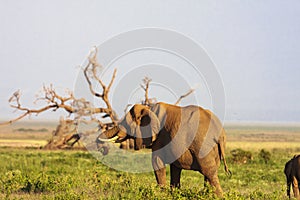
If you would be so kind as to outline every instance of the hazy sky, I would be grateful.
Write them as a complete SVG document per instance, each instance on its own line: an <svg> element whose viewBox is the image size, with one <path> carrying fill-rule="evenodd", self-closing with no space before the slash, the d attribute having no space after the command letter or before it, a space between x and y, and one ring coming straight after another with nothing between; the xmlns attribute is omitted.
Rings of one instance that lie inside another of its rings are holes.
<svg viewBox="0 0 300 200"><path fill-rule="evenodd" d="M29 104L43 84L53 83L57 87L63 88L67 87L72 89L78 72L78 67L83 61L92 47L101 43L117 34L134 29L146 27L156 27L170 29L181 33L193 39L205 49L216 65L223 80L226 97L226 120L232 121L300 121L300 85L298 81L300 77L300 1L259 0L247 1L197 1L161 0L147 1L140 0L130 1L103 1L99 0L79 1L38 1L28 0L20 1L14 0L6 1L2 0L0 8L0 22L1 26L0 37L0 68L1 80L0 89L1 93L0 100L1 119L16 116L8 106L7 100L13 92L20 88L23 92L23 104ZM50 115L43 115L39 118L46 118Z"/></svg>

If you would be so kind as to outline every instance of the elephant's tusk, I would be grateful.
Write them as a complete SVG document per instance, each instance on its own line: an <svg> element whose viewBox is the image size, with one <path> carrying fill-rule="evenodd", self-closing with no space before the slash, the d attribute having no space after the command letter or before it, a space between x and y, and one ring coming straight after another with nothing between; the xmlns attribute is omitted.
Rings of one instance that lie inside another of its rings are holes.
<svg viewBox="0 0 300 200"><path fill-rule="evenodd" d="M114 142L115 141L120 137L117 135L113 137L108 139L98 138L99 141L104 142Z"/></svg>

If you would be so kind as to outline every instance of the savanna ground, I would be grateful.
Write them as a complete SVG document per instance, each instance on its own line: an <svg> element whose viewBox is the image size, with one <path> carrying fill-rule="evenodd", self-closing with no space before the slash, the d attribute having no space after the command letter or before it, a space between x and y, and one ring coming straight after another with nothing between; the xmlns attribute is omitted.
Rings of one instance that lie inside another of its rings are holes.
<svg viewBox="0 0 300 200"><path fill-rule="evenodd" d="M189 171L182 171L181 189L159 188L156 184L153 172L141 173L130 173L115 170L102 164L101 160L96 159L87 151L70 150L66 151L46 151L38 148L46 143L55 127L55 123L27 123L23 122L7 127L0 128L0 199L216 199L210 188L206 189L203 186L203 176L197 172ZM227 125L226 129L228 139L226 152L228 164L233 174L231 178L226 176L222 164L219 171L219 176L225 199L287 199L286 192L285 177L283 171L285 163L295 154L300 153L300 126L256 125ZM231 152L236 149L241 149L245 151L249 159L245 159L242 154L240 162ZM145 163L133 162L134 166ZM115 160L116 164L121 163L121 159ZM261 153L264 148L265 155ZM167 175L169 179L169 168Z"/></svg>

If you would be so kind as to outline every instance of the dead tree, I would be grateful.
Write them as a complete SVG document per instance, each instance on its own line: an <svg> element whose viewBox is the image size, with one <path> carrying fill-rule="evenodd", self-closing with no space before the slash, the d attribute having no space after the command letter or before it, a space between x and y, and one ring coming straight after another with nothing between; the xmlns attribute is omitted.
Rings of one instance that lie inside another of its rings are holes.
<svg viewBox="0 0 300 200"><path fill-rule="evenodd" d="M80 137L81 136L77 133L77 129L75 125L74 124L74 120L66 119L65 119L62 117L61 117L59 125L55 128L57 129L53 131L52 137L48 142L44 148L47 149L58 149L71 148L79 141Z"/></svg>
<svg viewBox="0 0 300 200"><path fill-rule="evenodd" d="M60 123L53 133L53 137L49 141L46 147L51 149L56 148L72 148L79 140L81 135L86 133L78 133L77 128L78 124L82 123L97 122L100 127L96 130L91 130L88 134L94 133L100 130L107 129L117 124L118 118L109 101L109 93L111 86L112 86L116 76L116 69L114 71L111 79L107 86L99 77L98 72L102 67L97 61L97 48L89 54L87 65L82 68L84 75L89 87L90 92L97 98L104 103L104 107L97 107L83 98L78 99L74 97L73 93L68 91L64 96L59 94L54 88L53 85L47 86L44 85L42 90L37 98L35 102L41 102L45 105L37 109L33 109L23 106L21 102L21 92L19 91L15 92L9 100L10 106L21 113L18 117L9 121L0 124L1 125L9 125L27 116L38 115L43 112L49 111L55 111L59 109L65 110L69 116L67 120L60 120ZM99 84L103 90L97 92L95 89ZM106 122L104 123L104 117ZM111 120L107 120L108 117Z"/></svg>
<svg viewBox="0 0 300 200"><path fill-rule="evenodd" d="M60 122L45 148L50 149L56 149L73 148L80 140L82 135L100 133L101 131L109 129L117 125L119 119L112 107L112 106L109 100L109 93L115 79L117 71L115 69L112 75L111 79L107 85L100 79L98 73L103 67L97 62L97 47L95 50L90 53L87 64L81 68L82 70L90 92L95 97L105 105L102 107L97 107L83 98L75 98L72 91L66 91L64 95L60 95L54 88L53 85L47 86L44 85L42 90L36 100L36 102L41 102L45 105L37 109L33 109L23 106L21 102L21 92L19 91L15 92L9 100L10 106L21 113L17 118L11 120L0 124L1 125L6 125L11 124L27 116L38 115L43 112L49 111L55 111L59 109L67 111L68 119L61 118ZM145 105L150 106L156 103L156 98L149 98L149 91L151 79L146 76L143 80L143 84L140 85L145 92L145 98L141 103ZM95 121L98 125L97 129L87 131L83 133L78 133L78 125L81 123L90 123ZM126 149L130 149L134 148L134 141L129 139L121 143L121 148ZM176 105L184 98L193 92L191 89L187 94L183 95L177 100ZM96 91L97 86L100 86L100 91Z"/></svg>

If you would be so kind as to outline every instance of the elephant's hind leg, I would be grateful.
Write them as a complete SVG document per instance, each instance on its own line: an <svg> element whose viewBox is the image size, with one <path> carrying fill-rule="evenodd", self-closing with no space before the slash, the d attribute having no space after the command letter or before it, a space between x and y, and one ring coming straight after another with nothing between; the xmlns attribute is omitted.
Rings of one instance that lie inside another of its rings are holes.
<svg viewBox="0 0 300 200"><path fill-rule="evenodd" d="M205 182L209 182L209 183L213 188L214 186L214 190L217 195L217 196L221 197L223 196L223 192L221 187L220 184L218 176L218 169L220 162L221 161L216 162L215 157L213 154L211 155L209 157L209 155L205 158L198 161L199 165L201 169L200 172L204 175L205 179L204 177ZM213 153L212 151L211 153Z"/></svg>
<svg viewBox="0 0 300 200"><path fill-rule="evenodd" d="M223 197L223 192L221 187L220 184L217 173L213 173L215 174L209 176L205 176L210 184L210 185L214 187L215 191L215 193L216 193L218 197Z"/></svg>
<svg viewBox="0 0 300 200"><path fill-rule="evenodd" d="M223 197L223 192L221 187L220 184L218 176L218 167L217 169L216 165L207 165L207 166L203 168L201 172L204 176L204 185L206 184L207 186L207 181L213 188L214 186L214 190L218 197Z"/></svg>

